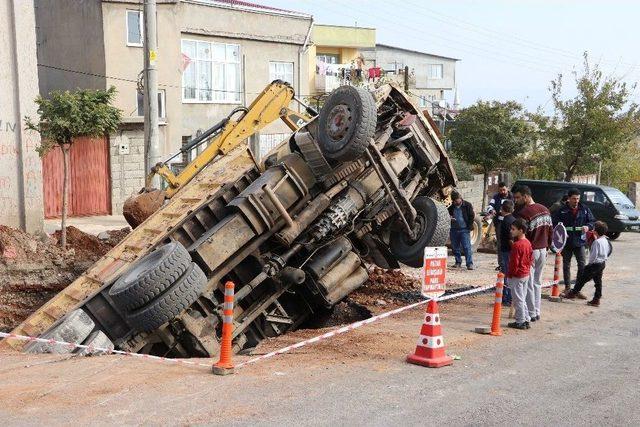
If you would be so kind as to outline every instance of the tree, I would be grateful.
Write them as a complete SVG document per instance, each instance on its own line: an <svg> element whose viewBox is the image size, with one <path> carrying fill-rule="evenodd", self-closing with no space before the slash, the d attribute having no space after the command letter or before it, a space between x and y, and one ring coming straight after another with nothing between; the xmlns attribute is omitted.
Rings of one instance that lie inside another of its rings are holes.
<svg viewBox="0 0 640 427"><path fill-rule="evenodd" d="M526 121L523 106L513 101L502 102L494 101L478 101L478 102L460 111L447 134L452 143L452 150L455 157L481 169L484 175L484 187L483 191L486 195L486 189L489 172L497 168L504 167L522 154L534 142L534 130ZM483 198L482 210L485 208L485 196Z"/></svg>
<svg viewBox="0 0 640 427"><path fill-rule="evenodd" d="M39 96L34 100L38 107L39 122L25 116L26 128L38 132L41 137L41 145L36 148L41 158L57 145L61 148L63 155L63 181L61 231L61 247L66 248L66 221L68 205L69 169L69 150L76 137L100 137L116 130L121 120L121 111L110 105L117 91L113 86L106 90L78 90L73 92L67 91L52 91L48 99Z"/></svg>
<svg viewBox="0 0 640 427"><path fill-rule="evenodd" d="M550 85L551 98L554 106L554 116L546 117L540 114L532 117L540 129L541 140L545 151L547 164L555 164L559 171L563 172L565 181L570 181L575 174L595 171L598 161L608 162L616 159L633 137L637 135L640 128L640 112L637 104L630 102L630 89L627 84L611 76L606 76L600 71L598 66L591 66L585 53L582 75L575 74L575 84L578 94L572 99L563 99L563 76L559 75Z"/></svg>

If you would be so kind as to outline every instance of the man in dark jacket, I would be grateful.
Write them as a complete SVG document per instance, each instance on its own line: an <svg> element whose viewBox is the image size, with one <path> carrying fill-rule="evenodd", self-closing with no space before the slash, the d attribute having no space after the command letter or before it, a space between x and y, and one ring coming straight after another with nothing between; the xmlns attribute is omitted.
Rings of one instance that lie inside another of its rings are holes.
<svg viewBox="0 0 640 427"><path fill-rule="evenodd" d="M494 194L489 203L486 217L493 217L493 223L497 241L500 242L500 236L502 219L502 215L500 215L501 208L504 202L508 200L513 201L514 200L513 195L509 190L505 182L500 182L498 185L498 192ZM500 254L500 251L498 247L498 266L497 271L505 271L506 267L503 264L503 260Z"/></svg>
<svg viewBox="0 0 640 427"><path fill-rule="evenodd" d="M461 196L457 191L453 191L451 196L452 198L452 203L448 210L451 217L451 226L450 237L452 249L455 257L455 263L454 268L460 268L462 263L461 250L464 250L466 265L468 270L474 270L475 268L473 263L471 242L470 239L470 232L473 227L475 215L472 205L468 202L463 200Z"/></svg>
<svg viewBox="0 0 640 427"><path fill-rule="evenodd" d="M552 214L554 228L559 223L563 224L567 231L567 243L562 251L563 261L563 276L565 288L565 292L571 289L571 259L575 256L578 267L577 275L580 276L584 268L585 260L586 233L594 228L595 218L589 208L580 203L580 191L576 188L571 188L568 193L568 201Z"/></svg>

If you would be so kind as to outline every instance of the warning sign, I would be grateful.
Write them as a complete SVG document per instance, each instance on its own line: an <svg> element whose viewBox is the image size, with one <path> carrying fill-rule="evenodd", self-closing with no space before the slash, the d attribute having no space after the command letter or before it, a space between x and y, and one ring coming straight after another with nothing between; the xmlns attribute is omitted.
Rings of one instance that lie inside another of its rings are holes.
<svg viewBox="0 0 640 427"><path fill-rule="evenodd" d="M447 247L425 247L424 256L423 272L422 291L422 295L426 297L430 297L434 298L445 294L446 275Z"/></svg>

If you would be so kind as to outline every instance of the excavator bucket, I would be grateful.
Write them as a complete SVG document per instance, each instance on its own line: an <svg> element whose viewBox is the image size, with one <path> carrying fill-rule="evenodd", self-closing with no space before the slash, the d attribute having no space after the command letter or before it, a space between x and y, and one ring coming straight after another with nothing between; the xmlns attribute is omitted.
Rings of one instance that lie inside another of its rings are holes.
<svg viewBox="0 0 640 427"><path fill-rule="evenodd" d="M135 228L163 206L166 196L165 192L163 190L143 188L141 192L128 198L123 205L123 214L126 220L132 228Z"/></svg>

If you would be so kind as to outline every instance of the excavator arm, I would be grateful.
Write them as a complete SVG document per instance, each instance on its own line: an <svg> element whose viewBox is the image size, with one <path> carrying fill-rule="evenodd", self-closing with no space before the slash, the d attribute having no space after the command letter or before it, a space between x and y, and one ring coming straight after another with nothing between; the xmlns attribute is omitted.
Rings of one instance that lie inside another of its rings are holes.
<svg viewBox="0 0 640 427"><path fill-rule="evenodd" d="M255 99L249 107L237 107L225 118L186 144L176 153L164 161L156 164L146 178L145 187L137 194L132 196L124 202L123 213L128 223L135 228L161 207L167 199L170 199L217 157L228 153L269 124L280 119L294 132L310 121L318 113L296 98L293 88L286 82L275 80L266 87ZM174 174L169 165L171 160L208 142L205 149L178 174ZM151 188L151 180L157 174L166 182L166 188L162 190ZM294 100L304 107L304 112L297 112L289 108L290 103Z"/></svg>
<svg viewBox="0 0 640 427"><path fill-rule="evenodd" d="M177 175L172 172L167 161L156 164L147 180L148 183L154 174L160 175L168 184L165 194L166 198L170 198L186 184L192 180L200 171L219 155L224 155L269 124L280 119L294 132L307 123L316 113L307 106L304 113L297 112L289 108L291 101L296 99L293 88L287 83L277 80L267 86L248 108L235 109L230 115L213 128L213 132L206 137L185 145L179 154L185 152L206 141L210 135L214 135L207 147Z"/></svg>

